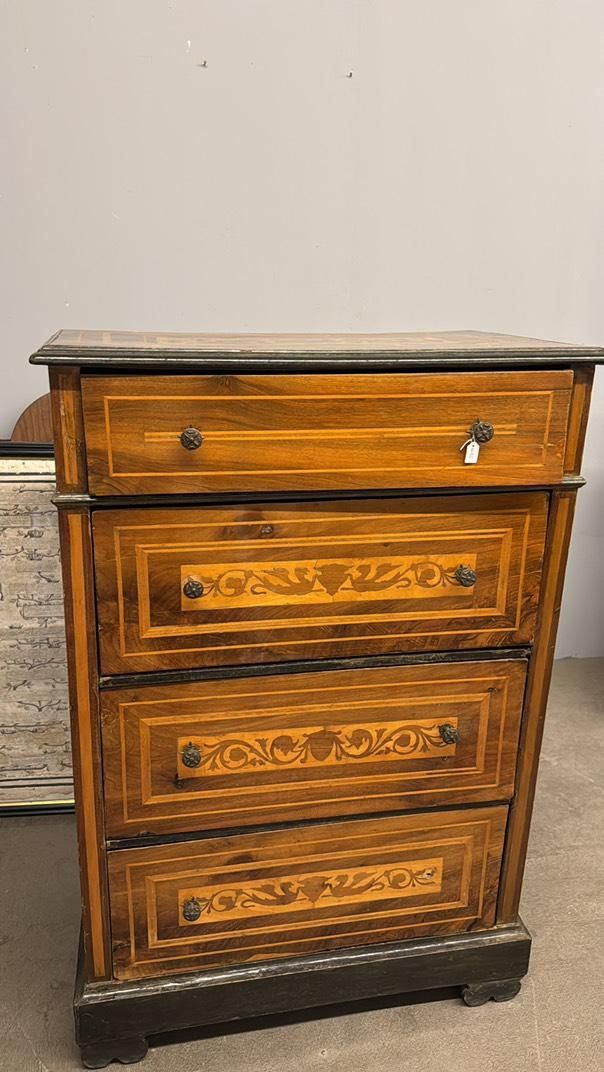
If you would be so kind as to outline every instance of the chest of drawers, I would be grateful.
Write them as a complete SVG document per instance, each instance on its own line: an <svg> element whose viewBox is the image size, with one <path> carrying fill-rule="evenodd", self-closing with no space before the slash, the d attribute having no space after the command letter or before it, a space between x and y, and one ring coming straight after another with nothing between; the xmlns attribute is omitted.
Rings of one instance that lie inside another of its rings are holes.
<svg viewBox="0 0 604 1072"><path fill-rule="evenodd" d="M66 331L52 338L31 359L50 366L66 613L83 912L82 943L75 1000L76 1032L86 1067L141 1058L151 1033L388 994L459 985L467 1005L513 997L528 966L530 940L518 908L550 672L594 369L604 350L477 333L358 336L174 336Z"/></svg>

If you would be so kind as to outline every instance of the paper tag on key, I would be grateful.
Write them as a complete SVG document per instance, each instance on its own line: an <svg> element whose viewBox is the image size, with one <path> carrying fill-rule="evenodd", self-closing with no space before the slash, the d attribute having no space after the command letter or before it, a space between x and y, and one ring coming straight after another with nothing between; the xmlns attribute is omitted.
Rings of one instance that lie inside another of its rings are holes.
<svg viewBox="0 0 604 1072"><path fill-rule="evenodd" d="M480 449L480 445L473 437L465 446L464 464L475 464L478 460Z"/></svg>

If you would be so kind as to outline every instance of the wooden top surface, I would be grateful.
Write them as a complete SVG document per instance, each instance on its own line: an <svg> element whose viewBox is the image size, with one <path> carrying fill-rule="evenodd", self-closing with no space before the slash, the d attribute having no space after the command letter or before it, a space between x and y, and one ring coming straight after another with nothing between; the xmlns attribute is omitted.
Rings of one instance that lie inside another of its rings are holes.
<svg viewBox="0 0 604 1072"><path fill-rule="evenodd" d="M58 332L29 358L35 364L71 364L100 367L197 367L201 369L217 366L251 369L338 368L385 368L461 366L469 363L486 366L551 365L585 361L604 362L604 348L548 341L525 337L474 331L404 333L262 334L195 334L95 331L80 331L69 329Z"/></svg>

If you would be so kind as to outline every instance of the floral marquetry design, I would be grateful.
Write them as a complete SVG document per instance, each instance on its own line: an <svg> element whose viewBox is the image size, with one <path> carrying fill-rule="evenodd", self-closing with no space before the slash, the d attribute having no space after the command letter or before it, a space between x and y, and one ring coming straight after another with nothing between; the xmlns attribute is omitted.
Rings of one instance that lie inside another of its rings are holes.
<svg viewBox="0 0 604 1072"><path fill-rule="evenodd" d="M249 768L276 768L328 764L382 758L400 760L445 753L451 755L459 738L454 727L447 724L447 729L456 735L452 739L435 720L425 720L412 723L378 725L365 727L305 727L295 731L274 733L255 737L242 735L208 739L196 738L195 742L179 740L178 750L185 767L195 767L200 772L222 774L242 771ZM196 762L186 761L194 749Z"/></svg>
<svg viewBox="0 0 604 1072"><path fill-rule="evenodd" d="M189 892L181 905L182 920L186 923L209 920L214 917L233 918L248 914L257 915L271 909L291 911L331 905L335 902L350 903L371 897L371 901L439 892L442 882L443 859L416 861L388 869L363 868L353 871L339 871L328 874L288 876L256 886L244 887L235 886L213 890L197 890Z"/></svg>
<svg viewBox="0 0 604 1072"><path fill-rule="evenodd" d="M195 604L205 609L249 606L257 603L273 605L285 602L332 602L336 600L354 601L374 598L385 593L412 597L441 592L450 588L463 589L468 582L459 578L474 572L451 554L416 560L407 556L350 561L342 560L323 560L242 564L234 563L200 567L193 565L183 566L181 571L184 585L191 585L191 577L199 586L201 594ZM182 609L192 609L190 599Z"/></svg>

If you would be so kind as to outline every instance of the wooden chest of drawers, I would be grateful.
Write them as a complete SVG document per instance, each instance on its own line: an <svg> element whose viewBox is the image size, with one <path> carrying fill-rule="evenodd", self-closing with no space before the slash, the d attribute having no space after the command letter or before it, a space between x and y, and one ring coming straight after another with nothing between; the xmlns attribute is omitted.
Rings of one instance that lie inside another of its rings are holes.
<svg viewBox="0 0 604 1072"><path fill-rule="evenodd" d="M51 366L83 899L83 938L75 1003L77 1037L88 1068L143 1057L149 1033L371 996L458 984L468 1005L514 996L527 969L530 939L517 913L558 614L594 369L604 351L481 333L414 336L177 336L62 331L31 358Z"/></svg>

